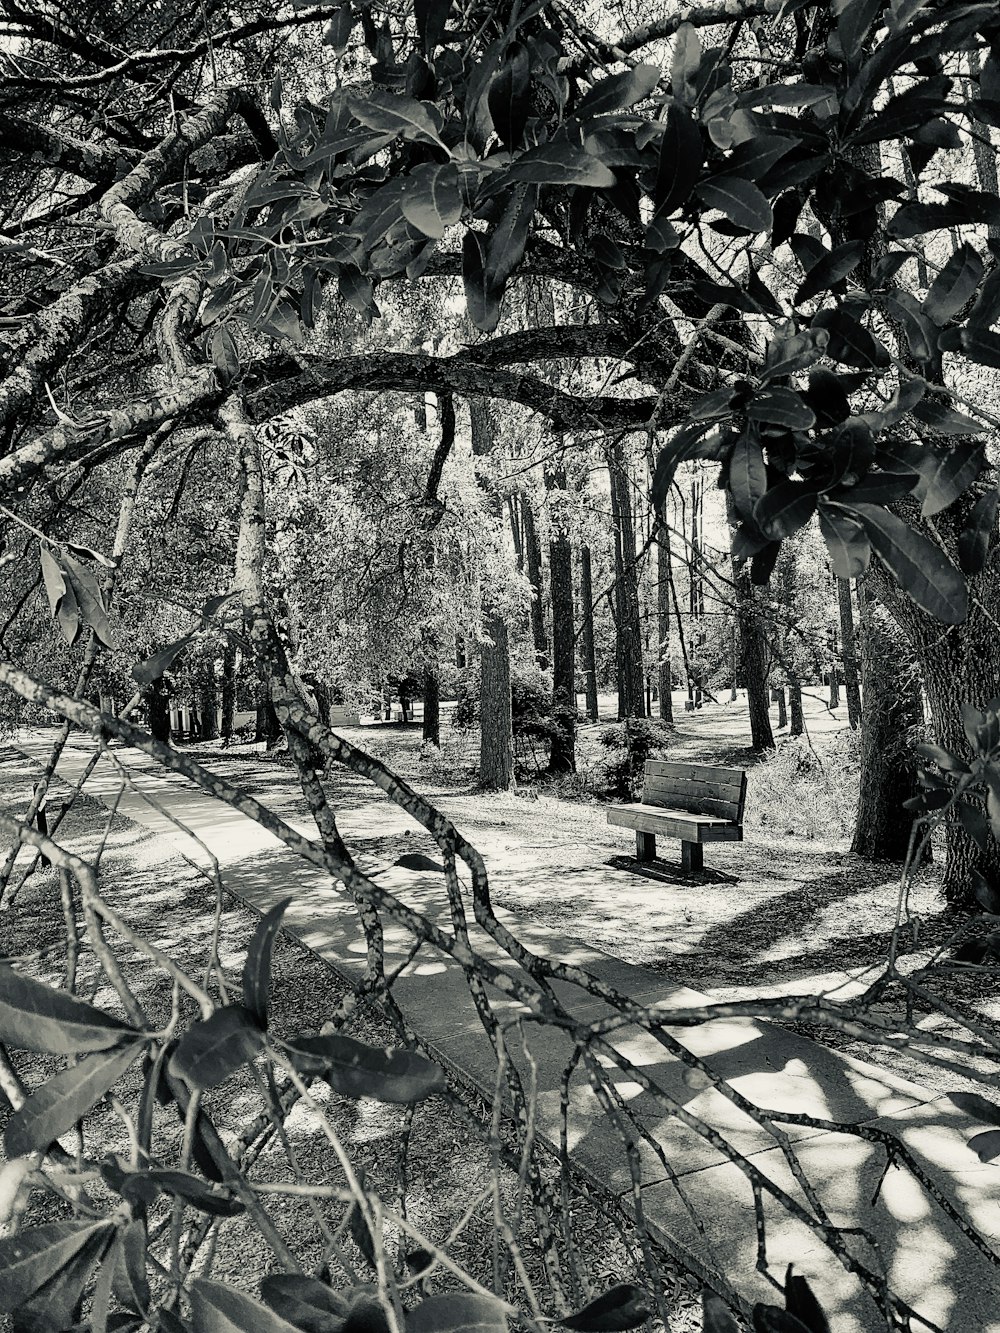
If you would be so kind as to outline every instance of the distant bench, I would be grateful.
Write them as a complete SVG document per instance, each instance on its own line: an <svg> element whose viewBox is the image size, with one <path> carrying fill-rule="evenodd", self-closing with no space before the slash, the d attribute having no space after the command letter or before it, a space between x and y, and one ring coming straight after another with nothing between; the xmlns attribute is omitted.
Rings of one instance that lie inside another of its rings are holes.
<svg viewBox="0 0 1000 1333"><path fill-rule="evenodd" d="M636 833L637 859L644 863L655 859L657 834L681 839L682 866L686 873L703 869L703 844L711 842L743 840L742 821L746 790L746 773L738 769L666 761L648 760L645 765L642 802L608 808L608 824L634 829Z"/></svg>

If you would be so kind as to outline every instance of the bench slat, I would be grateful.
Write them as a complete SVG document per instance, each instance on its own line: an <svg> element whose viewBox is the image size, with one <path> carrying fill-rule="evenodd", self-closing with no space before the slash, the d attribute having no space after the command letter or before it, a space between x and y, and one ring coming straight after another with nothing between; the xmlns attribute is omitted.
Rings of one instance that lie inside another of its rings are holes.
<svg viewBox="0 0 1000 1333"><path fill-rule="evenodd" d="M733 768L699 765L675 761L647 760L645 767L646 776L669 778L719 783L736 786L742 785L745 770Z"/></svg>
<svg viewBox="0 0 1000 1333"><path fill-rule="evenodd" d="M740 812L740 803L738 799L718 799L708 794L702 795L682 784L673 784L664 791L658 783L647 781L643 786L642 803L649 806L664 807L673 810L679 809L702 815L714 816L733 823L739 822Z"/></svg>
<svg viewBox="0 0 1000 1333"><path fill-rule="evenodd" d="M606 813L609 824L694 842L742 841L742 827L728 820L700 814L687 814L681 811L665 810L643 803L610 807Z"/></svg>
<svg viewBox="0 0 1000 1333"><path fill-rule="evenodd" d="M646 773L644 780L644 789L664 793L689 794L710 797L714 799L738 803L742 790L742 783L725 783L657 776Z"/></svg>

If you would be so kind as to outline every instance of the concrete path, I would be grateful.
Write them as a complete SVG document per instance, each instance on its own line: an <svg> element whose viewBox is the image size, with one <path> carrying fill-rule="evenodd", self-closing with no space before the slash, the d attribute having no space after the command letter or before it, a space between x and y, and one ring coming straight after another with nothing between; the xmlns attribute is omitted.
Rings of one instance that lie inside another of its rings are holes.
<svg viewBox="0 0 1000 1333"><path fill-rule="evenodd" d="M672 1033L755 1106L892 1131L965 1216L1000 1251L1000 1167L980 1164L966 1141L981 1128L942 1099L887 1072L763 1022L721 1019ZM781 1302L775 1291L789 1261L815 1285L837 1333L865 1333L884 1327L872 1303L806 1227L767 1202L767 1272L757 1272L757 1239L752 1190L743 1171L703 1138L660 1112L640 1086L621 1075L614 1084L653 1142L639 1142L645 1219L675 1252L702 1273L723 1272L747 1301ZM891 1165L874 1206L870 1203L886 1162L883 1148L858 1136L785 1126L796 1156L835 1225L862 1227L871 1239L852 1238L853 1251L870 1267L883 1267L895 1291L941 1329L1000 1333L1000 1272L997 1257L980 1254L904 1169ZM293 893L286 928L351 982L363 971L365 947L352 907L334 883L287 852L271 835L178 777L161 775L138 751L118 750L117 755L133 774L133 788L119 800L118 810L200 864L209 863L204 851L147 802L150 796L198 836L219 861L226 889L262 910ZM477 1019L461 969L425 945L393 988L415 1030L454 1068L491 1094L496 1070L492 1049ZM773 1136L711 1088L699 1083L647 1033L628 1028L615 1035L614 1046L803 1205L805 1198ZM641 1002L685 1006L711 1002L703 994L669 985L652 970L627 965L563 934L501 911L498 915L528 947L576 963ZM601 1111L585 1077L577 1073L570 1084L569 1145L575 1165L606 1189L626 1195L632 1184L622 1138ZM561 1078L572 1048L562 1032L529 1025L529 1046L538 1071L539 1124L548 1137L558 1139ZM379 872L379 882L431 917L447 915L441 875L392 867ZM348 842L418 827L376 792L370 802L345 810L340 824ZM635 891L637 877L593 860L571 870L574 892L580 879L614 911L615 893ZM511 856L501 829L473 838L498 877ZM120 778L103 759L85 789L109 802L119 796ZM600 1001L563 987L565 1001L582 1020L607 1013ZM70 744L58 773L71 782L81 773L89 753L82 743ZM387 930L387 966L404 957L410 937ZM476 929L473 943L514 974L518 969ZM41 762L48 742L35 734L18 742L26 757ZM519 1006L493 993L497 1015L516 1019ZM539 893L558 894L565 875L538 883ZM679 1180L671 1183L664 1158ZM648 892L670 891L650 882Z"/></svg>

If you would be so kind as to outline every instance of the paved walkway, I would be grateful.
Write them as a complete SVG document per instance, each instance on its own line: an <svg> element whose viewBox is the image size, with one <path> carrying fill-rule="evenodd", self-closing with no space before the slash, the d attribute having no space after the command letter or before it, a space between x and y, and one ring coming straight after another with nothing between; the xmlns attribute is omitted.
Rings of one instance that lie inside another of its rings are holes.
<svg viewBox="0 0 1000 1333"><path fill-rule="evenodd" d="M995 1248L1000 1251L1000 1167L980 1164L966 1141L982 1127L916 1085L764 1022L717 1020L674 1033L752 1103L773 1112L787 1111L892 1130ZM835 1333L869 1333L883 1326L872 1303L812 1234L782 1211L766 1203L768 1280L756 1271L756 1230L752 1194L743 1171L673 1117L662 1117L640 1086L621 1077L615 1086L661 1146L702 1225L697 1228L653 1149L640 1144L645 1216L673 1250L703 1273L724 1272L747 1301L772 1300L788 1261L809 1278L826 1306ZM836 1225L864 1227L877 1244L853 1240L859 1258L872 1267L882 1263L894 1289L930 1320L953 1333L1000 1333L1000 1269L965 1239L905 1170L891 1166L874 1207L870 1202L886 1161L881 1148L855 1136L787 1126L799 1161ZM352 907L330 880L288 853L271 835L178 777L158 773L140 753L120 749L118 756L134 773L135 789L122 797L118 810L197 862L208 863L204 852L146 801L151 796L201 838L219 862L227 890L262 910L293 893L285 927L350 981L363 969L365 946ZM491 1093L495 1068L492 1050L475 1015L461 969L425 946L393 988L416 1031L449 1063ZM804 1198L773 1138L714 1089L695 1085L647 1033L626 1028L614 1045L803 1204ZM684 988L666 987L662 975L606 956L573 938L501 911L499 917L530 947L579 964L637 1000L687 1006L707 1003L708 997ZM583 1076L571 1082L569 1142L575 1164L603 1187L624 1194L631 1190L625 1151ZM554 1138L558 1132L561 1078L571 1046L561 1032L531 1026L530 1047L538 1068L540 1128ZM341 821L346 840L417 828L409 818L375 792L370 802L346 810ZM432 917L446 912L441 876L392 867L381 872L378 881ZM579 866L594 894L605 894L612 912L616 893L636 891L637 877L602 863ZM119 794L119 779L103 759L86 786L89 793L110 801ZM500 829L475 839L489 866L510 858ZM565 1001L583 1019L607 1012L599 1001L563 987ZM83 769L88 751L72 743L60 764L59 776L72 782ZM387 965L402 957L410 939L387 930ZM476 929L473 942L510 971L518 970ZM18 744L27 757L41 762L48 742L31 736ZM517 1006L492 992L498 1015L516 1017ZM559 893L560 882L538 883L539 893ZM654 884L640 881L650 893L668 891Z"/></svg>

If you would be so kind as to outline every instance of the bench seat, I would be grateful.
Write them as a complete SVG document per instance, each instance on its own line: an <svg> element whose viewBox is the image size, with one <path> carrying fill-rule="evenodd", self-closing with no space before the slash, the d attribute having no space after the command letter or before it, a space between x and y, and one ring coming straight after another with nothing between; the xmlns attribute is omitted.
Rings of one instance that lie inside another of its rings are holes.
<svg viewBox="0 0 1000 1333"><path fill-rule="evenodd" d="M702 843L718 841L742 841L742 828L723 818L669 809L642 803L632 803L613 807L608 810L608 823L641 831Z"/></svg>

